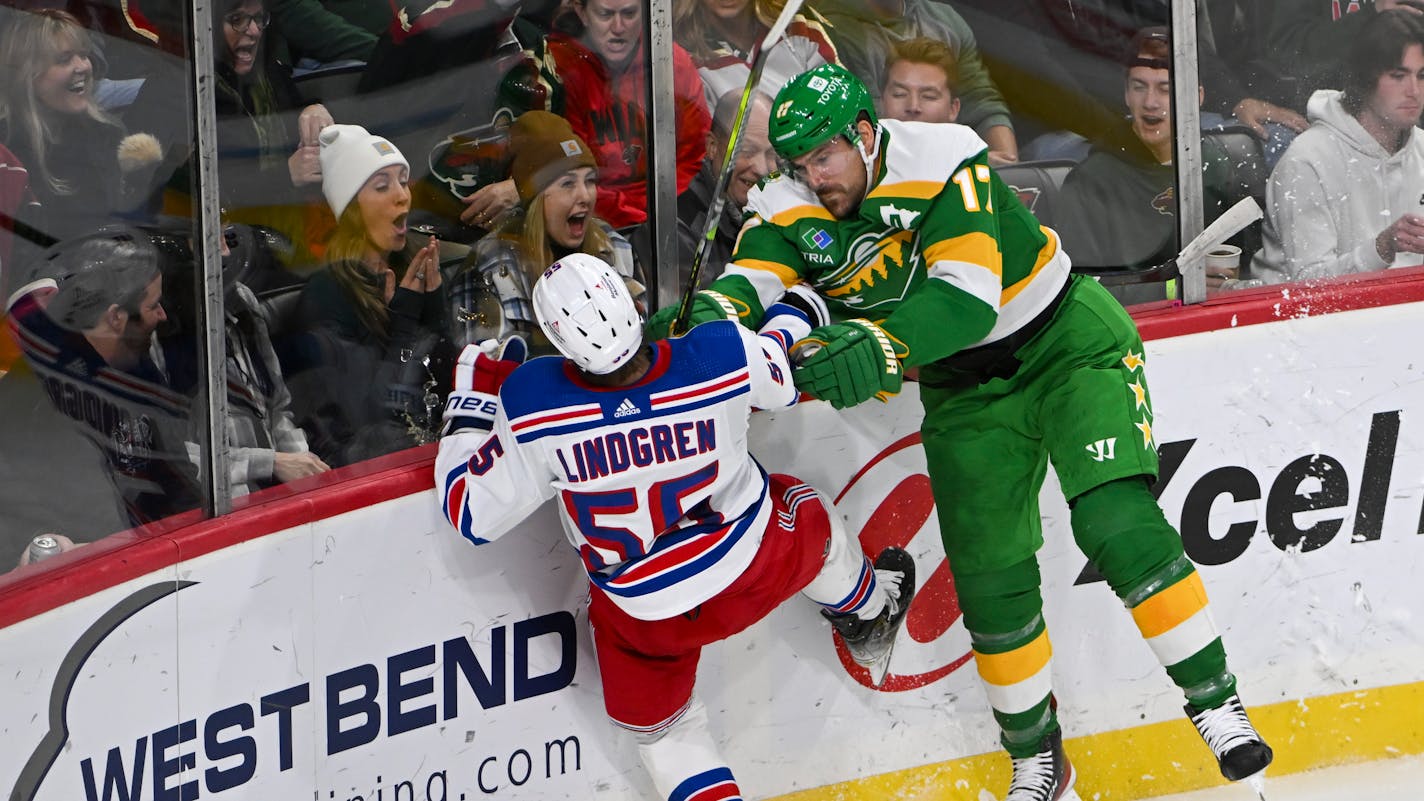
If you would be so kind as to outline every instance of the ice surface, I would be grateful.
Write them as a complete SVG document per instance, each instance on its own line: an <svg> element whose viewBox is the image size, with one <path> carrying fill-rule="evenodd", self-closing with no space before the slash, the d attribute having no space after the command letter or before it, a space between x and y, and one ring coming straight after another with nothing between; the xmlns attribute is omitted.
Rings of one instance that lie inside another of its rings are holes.
<svg viewBox="0 0 1424 801"><path fill-rule="evenodd" d="M1265 784L1265 798L1269 801L1418 801L1424 794L1424 756L1413 756L1274 777L1268 777ZM1242 782L1234 785L1193 792L1156 797L1153 801L1258 801L1256 793Z"/></svg>

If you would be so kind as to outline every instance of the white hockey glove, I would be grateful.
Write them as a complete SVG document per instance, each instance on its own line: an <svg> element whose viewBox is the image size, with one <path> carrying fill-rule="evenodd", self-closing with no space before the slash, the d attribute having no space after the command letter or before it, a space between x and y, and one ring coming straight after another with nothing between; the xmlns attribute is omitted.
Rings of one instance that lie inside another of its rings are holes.
<svg viewBox="0 0 1424 801"><path fill-rule="evenodd" d="M491 429L499 408L498 392L503 382L528 357L527 343L515 334L503 340L488 339L478 345L470 344L464 348L455 366L453 386L443 413L444 426L442 436L472 429L486 432Z"/></svg>

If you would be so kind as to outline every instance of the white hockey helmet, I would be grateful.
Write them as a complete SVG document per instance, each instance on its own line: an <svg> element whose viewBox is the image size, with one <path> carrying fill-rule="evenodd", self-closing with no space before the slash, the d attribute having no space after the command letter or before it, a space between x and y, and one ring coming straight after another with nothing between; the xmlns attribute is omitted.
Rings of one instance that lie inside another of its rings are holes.
<svg viewBox="0 0 1424 801"><path fill-rule="evenodd" d="M594 256L582 253L574 253L555 262L540 277L532 292L534 311L543 332L562 354L584 371L596 374L609 374L625 364L636 354L643 341L643 322L623 279L609 264Z"/></svg>

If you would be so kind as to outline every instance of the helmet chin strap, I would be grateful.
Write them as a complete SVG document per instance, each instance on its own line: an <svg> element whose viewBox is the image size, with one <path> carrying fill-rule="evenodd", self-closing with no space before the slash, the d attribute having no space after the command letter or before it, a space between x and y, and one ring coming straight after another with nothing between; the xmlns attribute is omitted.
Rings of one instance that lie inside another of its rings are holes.
<svg viewBox="0 0 1424 801"><path fill-rule="evenodd" d="M874 125L874 145L870 152L866 152L862 141L858 140L855 144L855 149L864 164L866 172L866 194L867 196L874 181L874 165L879 153L881 129L879 122Z"/></svg>

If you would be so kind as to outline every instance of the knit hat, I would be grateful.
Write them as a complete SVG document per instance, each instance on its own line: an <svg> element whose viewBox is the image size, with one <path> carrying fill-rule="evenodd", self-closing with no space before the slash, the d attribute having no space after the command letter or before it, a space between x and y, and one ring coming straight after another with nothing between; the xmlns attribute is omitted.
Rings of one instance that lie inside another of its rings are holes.
<svg viewBox="0 0 1424 801"><path fill-rule="evenodd" d="M398 149L384 138L370 134L365 128L355 125L334 124L322 129L319 136L320 144L319 158L322 175L322 191L334 214L339 218L368 179L376 172L388 166L399 165L409 169L408 162Z"/></svg>
<svg viewBox="0 0 1424 801"><path fill-rule="evenodd" d="M560 116L544 111L529 111L518 117L510 127L510 149L513 155L511 173L522 205L527 206L541 192L562 174L578 167L597 167L596 162L586 143L574 133L566 120Z"/></svg>

